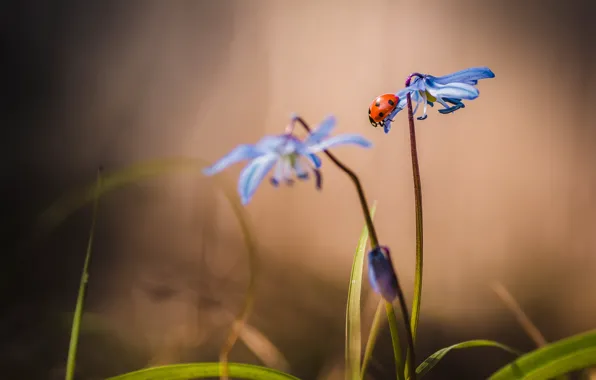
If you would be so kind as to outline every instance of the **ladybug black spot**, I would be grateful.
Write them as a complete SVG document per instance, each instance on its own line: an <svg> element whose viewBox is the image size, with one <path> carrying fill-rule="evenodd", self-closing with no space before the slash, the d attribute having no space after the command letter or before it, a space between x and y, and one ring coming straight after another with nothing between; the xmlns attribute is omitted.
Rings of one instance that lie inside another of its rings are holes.
<svg viewBox="0 0 596 380"><path fill-rule="evenodd" d="M383 117L384 116L383 112L379 112L379 117Z"/></svg>
<svg viewBox="0 0 596 380"><path fill-rule="evenodd" d="M370 108L369 107L368 113L370 116L371 112Z"/></svg>
<svg viewBox="0 0 596 380"><path fill-rule="evenodd" d="M379 107L380 105L380 101L377 100L375 104L376 107Z"/></svg>
<svg viewBox="0 0 596 380"><path fill-rule="evenodd" d="M392 106L396 105L395 104L394 101L390 99L389 101L388 99L388 103Z"/></svg>

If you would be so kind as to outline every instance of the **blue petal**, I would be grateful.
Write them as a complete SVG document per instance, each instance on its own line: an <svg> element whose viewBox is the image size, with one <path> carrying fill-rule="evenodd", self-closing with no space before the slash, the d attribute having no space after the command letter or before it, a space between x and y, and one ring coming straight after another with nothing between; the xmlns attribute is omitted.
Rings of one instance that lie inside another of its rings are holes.
<svg viewBox="0 0 596 380"><path fill-rule="evenodd" d="M387 120L384 125L383 127L384 129L385 134L388 134L391 129L391 121L389 120Z"/></svg>
<svg viewBox="0 0 596 380"><path fill-rule="evenodd" d="M243 144L238 146L229 153L215 163L211 166L207 168L203 169L203 173L208 176L215 174L236 163L242 161L250 159L254 159L262 154L255 146Z"/></svg>
<svg viewBox="0 0 596 380"><path fill-rule="evenodd" d="M458 105L459 106L463 105L463 102L462 104L461 99L445 98L444 96L443 100L454 105Z"/></svg>
<svg viewBox="0 0 596 380"><path fill-rule="evenodd" d="M398 282L391 261L389 254L389 250L385 247L377 247L368 253L368 269L369 281L374 291L380 294L386 301L391 302L398 296Z"/></svg>
<svg viewBox="0 0 596 380"><path fill-rule="evenodd" d="M416 83L415 84L405 88L396 93L395 96L399 98L398 103L394 111L390 114L389 119L393 119L397 113L404 109L407 105L407 94L411 92L412 99L414 102L414 98L417 93L419 85L420 84Z"/></svg>
<svg viewBox="0 0 596 380"><path fill-rule="evenodd" d="M318 169L321 167L322 163L321 159L316 155L312 153L307 155L309 156L308 157L311 161L316 169Z"/></svg>
<svg viewBox="0 0 596 380"><path fill-rule="evenodd" d="M285 176L284 173L284 161L279 159L275 165L274 173L272 177L270 179L271 184L276 187L282 182Z"/></svg>
<svg viewBox="0 0 596 380"><path fill-rule="evenodd" d="M307 179L309 176L308 168L310 168L310 166L308 160L309 160L308 156L300 156L295 160L293 169L298 179Z"/></svg>
<svg viewBox="0 0 596 380"><path fill-rule="evenodd" d="M238 186L238 191L240 195L243 206L244 205L248 204L259 185L270 170L279 158L273 154L267 154L255 159L243 169L240 175Z"/></svg>
<svg viewBox="0 0 596 380"><path fill-rule="evenodd" d="M408 92L413 92L417 90L411 86L410 86L401 90L394 95L399 98L398 107L403 108L405 107L407 100L406 96Z"/></svg>
<svg viewBox="0 0 596 380"><path fill-rule="evenodd" d="M445 85L436 83L433 79L427 77L426 82L426 86L427 90L430 94L436 98L451 98L472 100L477 98L479 95L479 90L475 87L471 85L462 83L450 83Z"/></svg>
<svg viewBox="0 0 596 380"><path fill-rule="evenodd" d="M255 144L255 148L262 154L271 152L275 152L279 147L287 143L288 139L288 135L285 134L281 135L265 136Z"/></svg>
<svg viewBox="0 0 596 380"><path fill-rule="evenodd" d="M309 145L317 143L328 136L334 128L336 124L336 119L332 114L322 121L316 129L312 131L312 132L307 138L304 142L305 144Z"/></svg>
<svg viewBox="0 0 596 380"><path fill-rule="evenodd" d="M424 91L425 87L425 83L424 78L420 77L415 77L411 83L409 87L413 91Z"/></svg>
<svg viewBox="0 0 596 380"><path fill-rule="evenodd" d="M481 79L494 78L495 74L487 67L474 67L455 72L454 73L439 77L431 77L435 82L441 84L446 84L454 82L464 83L471 84L477 84L477 81Z"/></svg>
<svg viewBox="0 0 596 380"><path fill-rule="evenodd" d="M396 93L396 96L398 96L399 100L395 110L394 111L395 114L391 115L393 116L403 109L407 106L407 91L400 96L398 95Z"/></svg>
<svg viewBox="0 0 596 380"><path fill-rule="evenodd" d="M326 139L321 142L317 144L311 145L306 148L309 153L314 153L322 151L330 148L336 146L348 144L352 144L367 148L372 146L372 143L361 136L357 134L343 134Z"/></svg>

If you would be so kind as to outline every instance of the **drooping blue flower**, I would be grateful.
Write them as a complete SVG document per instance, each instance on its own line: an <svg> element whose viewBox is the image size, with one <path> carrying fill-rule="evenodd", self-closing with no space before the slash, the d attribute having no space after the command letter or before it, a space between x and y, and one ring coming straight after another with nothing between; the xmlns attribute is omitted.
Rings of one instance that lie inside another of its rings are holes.
<svg viewBox="0 0 596 380"><path fill-rule="evenodd" d="M243 144L238 146L211 166L203 170L204 174L210 176L219 172L236 163L246 160L250 161L240 174L238 185L238 192L244 205L249 203L258 187L263 180L273 168L274 172L270 179L271 184L277 187L280 183L293 184L293 176L301 180L308 179L311 172L316 176L316 188L321 189L322 180L320 171L321 159L315 154L327 149L342 145L350 144L368 148L373 144L358 134L346 134L330 137L330 133L336 125L335 117L329 116L303 140L300 139L290 132L280 135L266 136L254 145Z"/></svg>
<svg viewBox="0 0 596 380"><path fill-rule="evenodd" d="M368 269L369 281L374 291L380 294L386 301L391 302L398 296L398 283L391 259L389 249L383 246L379 246L368 253Z"/></svg>
<svg viewBox="0 0 596 380"><path fill-rule="evenodd" d="M392 113L388 116L385 122L385 133L388 133L391 127L391 122L397 113L407 106L407 94L410 93L412 101L416 103L415 109L413 110L414 116L420 105L423 104L423 115L416 119L423 120L427 118L427 105L433 107L435 102L439 103L445 108L437 110L442 114L448 114L465 107L463 100L475 100L479 95L479 90L475 87L481 79L495 78L495 74L487 67L474 67L443 76L437 77L427 74L422 74L416 73L411 75L412 80L409 86L395 94L399 99L399 103Z"/></svg>

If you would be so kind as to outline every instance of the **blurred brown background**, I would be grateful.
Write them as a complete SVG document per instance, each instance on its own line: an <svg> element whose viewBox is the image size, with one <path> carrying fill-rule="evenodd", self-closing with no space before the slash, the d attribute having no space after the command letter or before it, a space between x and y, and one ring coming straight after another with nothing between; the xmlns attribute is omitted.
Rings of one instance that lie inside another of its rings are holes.
<svg viewBox="0 0 596 380"><path fill-rule="evenodd" d="M462 110L445 117L432 108L428 119L417 124L424 203L425 267L419 357L464 339L493 338L529 351L534 346L488 286L494 280L503 281L550 341L594 327L596 285L592 279L596 266L595 131L590 111L595 83L594 8L589 1L428 1L423 3L400 1L218 1L105 1L100 3L24 1L2 4L0 24L4 52L2 61L3 189L5 228L2 341L6 353L2 365L17 378L47 378L60 372L66 357L68 329L58 330L50 316L73 309L88 232L90 212L81 211L33 249L18 250L32 228L37 214L58 196L76 186L93 181L98 165L114 170L137 161L165 156L192 156L214 161L240 143L254 143L264 134L279 133L295 111L314 125L330 113L339 118L337 133L361 133L374 142L374 149L340 148L336 154L360 174L369 199L379 201L376 223L382 242L393 249L395 266L409 295L413 289L415 225L407 117L401 112L388 136L367 124L367 107L378 94L400 90L406 75L413 71L442 75L472 66L490 66L497 78L479 82L481 96ZM216 360L233 315L239 310L247 284L247 261L240 230L228 205L199 173L155 178L103 198L86 308L108 322L122 346L133 346L125 356L83 335L80 361L81 378L112 375L152 363ZM275 189L264 182L246 210L256 228L261 262L255 310L250 320L285 355L292 373L304 379L342 378L345 300L352 257L363 222L355 193L346 177L327 162L324 166L324 192L315 192L313 182ZM489 348L450 354L428 378L483 378L510 358ZM384 331L370 378L392 378L391 350ZM260 362L239 342L231 360ZM221 175L235 182L240 164Z"/></svg>

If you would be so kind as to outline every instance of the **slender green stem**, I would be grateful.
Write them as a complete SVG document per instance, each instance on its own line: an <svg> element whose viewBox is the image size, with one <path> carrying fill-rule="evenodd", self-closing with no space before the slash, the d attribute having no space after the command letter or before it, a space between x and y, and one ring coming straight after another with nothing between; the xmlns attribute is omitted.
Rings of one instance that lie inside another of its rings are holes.
<svg viewBox="0 0 596 380"><path fill-rule="evenodd" d="M403 314L407 341L407 354L405 359L407 364L405 367L405 378L408 379L408 373L412 374L409 378L416 379L416 371L415 373L416 363L414 347L414 339L411 331L408 327L407 321L409 320L408 310L404 294L401 286L400 285L398 277L396 273L396 286L398 294L398 298L399 304ZM397 337L397 330L394 335ZM389 321L391 319L388 314Z"/></svg>
<svg viewBox="0 0 596 380"><path fill-rule="evenodd" d="M81 277L77 301L73 318L66 368L66 374L65 379L70 380L74 379L78 341L80 330L80 325L82 317L85 294L86 287L88 279L88 270L94 238L100 189L101 189L101 168L98 172L97 179L96 191L98 195L95 199L93 207L92 221L91 226L83 269Z"/></svg>
<svg viewBox="0 0 596 380"><path fill-rule="evenodd" d="M362 186L358 177L355 173L340 161L328 150L324 150L324 152L330 160L350 177L357 190L360 202L367 226L371 242L371 247L374 249L379 246L379 240L371 217L370 212ZM414 342L411 330L406 327L410 318L403 291L397 280L397 288L399 304L406 328L406 334L409 350L412 354L407 362L409 368L415 379L415 369ZM399 354L395 352L396 357L401 355L400 343L398 339L397 334L392 332L392 338L394 349L399 348ZM396 322L396 316L392 309L387 308L387 315L390 325ZM296 117L294 121L298 121L310 134L311 130L307 123L300 117ZM396 280L399 279L396 272ZM392 260L389 256L387 260Z"/></svg>
<svg viewBox="0 0 596 380"><path fill-rule="evenodd" d="M383 312L384 300L379 300L373 319L369 333L369 336L366 344L365 351L362 363L361 372L361 379L364 379L364 375L372 357L373 350L380 331L381 325L381 313ZM401 362L401 356L400 359Z"/></svg>
<svg viewBox="0 0 596 380"><path fill-rule="evenodd" d="M393 346L394 356L397 378L399 380L404 380L404 368L402 360L402 353L399 338L399 330L397 322L397 318L394 311L391 303L385 301L385 307L391 334Z"/></svg>
<svg viewBox="0 0 596 380"><path fill-rule="evenodd" d="M412 164L415 199L416 229L416 262L414 291L411 320L410 324L413 341L415 341L420 313L422 290L423 258L423 224L422 201L421 182L416 141L414 118L412 104L411 95L408 91L407 96L408 118L409 122L410 142ZM412 77L421 75L417 73L409 75L406 81L406 87L410 85ZM411 355L408 349L407 358ZM408 373L406 370L406 378L409 378ZM416 374L409 372L414 376Z"/></svg>
<svg viewBox="0 0 596 380"><path fill-rule="evenodd" d="M220 379L224 380L229 378L229 355L236 343L253 309L258 267L258 260L256 250L256 246L251 229L247 219L242 216L243 210L242 205L235 199L224 185L220 184L225 190L225 194L229 201L232 208L238 219L242 233L244 237L244 241L248 251L249 277L247 291L242 308L240 312L235 319L229 332L225 343L220 352L219 359L221 366L221 374Z"/></svg>
<svg viewBox="0 0 596 380"><path fill-rule="evenodd" d="M378 236L375 229L365 195L358 176L350 169L335 157L332 153L325 149L324 152L330 160L350 177L356 188L369 233L371 243L371 247L375 248L379 246ZM311 133L311 130L307 123L300 117L296 117L295 120L299 122L308 133Z"/></svg>

